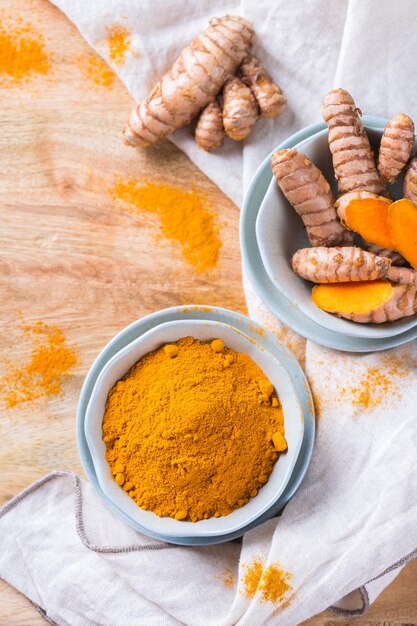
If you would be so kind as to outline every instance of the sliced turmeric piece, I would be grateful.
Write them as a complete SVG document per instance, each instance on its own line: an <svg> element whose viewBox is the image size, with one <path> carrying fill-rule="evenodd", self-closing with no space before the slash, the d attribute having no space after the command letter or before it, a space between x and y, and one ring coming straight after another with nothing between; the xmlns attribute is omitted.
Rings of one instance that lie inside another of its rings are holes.
<svg viewBox="0 0 417 626"><path fill-rule="evenodd" d="M366 281L368 282L323 284L313 288L312 295L313 302L321 309L347 319L361 323L382 323L399 319L414 314L417 307L417 288L413 285L403 285L399 284L393 285L387 281Z"/></svg>
<svg viewBox="0 0 417 626"><path fill-rule="evenodd" d="M404 198L391 204L389 208L389 227L394 247L413 267L417 269L417 205L410 200Z"/></svg>
<svg viewBox="0 0 417 626"><path fill-rule="evenodd" d="M345 226L361 235L368 242L390 249L394 248L388 223L388 213L391 200L381 196L364 191L356 191L345 195L338 199L335 205L337 209L337 213L340 219Z"/></svg>

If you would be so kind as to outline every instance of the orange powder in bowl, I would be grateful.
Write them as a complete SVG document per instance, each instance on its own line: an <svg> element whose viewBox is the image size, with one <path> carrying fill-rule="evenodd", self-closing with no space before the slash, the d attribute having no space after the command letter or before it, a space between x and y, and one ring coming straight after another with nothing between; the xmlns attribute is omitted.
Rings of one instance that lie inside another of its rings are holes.
<svg viewBox="0 0 417 626"><path fill-rule="evenodd" d="M208 343L188 336L145 355L109 392L103 420L103 439L106 445L106 457L116 481L142 509L150 510L160 516L194 521L227 515L246 504L268 480L279 454L286 449L282 408L274 388L257 364L247 355L228 348L218 339Z"/></svg>

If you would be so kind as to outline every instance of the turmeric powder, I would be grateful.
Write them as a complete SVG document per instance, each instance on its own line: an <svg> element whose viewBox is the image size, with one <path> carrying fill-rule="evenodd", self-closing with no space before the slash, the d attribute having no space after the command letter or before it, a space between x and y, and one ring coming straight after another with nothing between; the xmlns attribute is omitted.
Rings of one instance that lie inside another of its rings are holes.
<svg viewBox="0 0 417 626"><path fill-rule="evenodd" d="M289 582L293 575L284 570L277 564L271 564L264 570L259 587L262 594L263 601L269 601L274 603L281 602L292 588Z"/></svg>
<svg viewBox="0 0 417 626"><path fill-rule="evenodd" d="M234 587L235 583L236 583L235 576L233 572L230 568L225 568L223 572L223 582L224 586L229 588Z"/></svg>
<svg viewBox="0 0 417 626"><path fill-rule="evenodd" d="M77 59L77 64L84 75L88 79L96 85L106 87L111 87L113 84L116 76L107 63L97 55L94 53L88 52L80 55Z"/></svg>
<svg viewBox="0 0 417 626"><path fill-rule="evenodd" d="M39 321L32 324L24 323L22 329L25 335L30 337L33 345L30 359L27 364L22 367L10 367L9 371L0 378L0 398L5 404L7 408L12 408L17 405L43 397L49 397L61 393L64 380L68 377L71 370L77 363L77 352L69 346L62 330L57 326L51 326Z"/></svg>
<svg viewBox="0 0 417 626"><path fill-rule="evenodd" d="M124 65L126 53L130 51L131 47L131 41L130 32L127 27L117 23L116 23L106 28L106 34L109 56L112 61L118 65Z"/></svg>
<svg viewBox="0 0 417 626"><path fill-rule="evenodd" d="M386 355L380 365L367 367L356 383L352 384L351 388L343 389L340 396L345 402L345 398L350 396L351 404L358 407L357 415L363 415L365 410L373 410L386 401L390 402L395 398L399 398L400 381L404 376L408 376L410 372L409 364L411 360L409 356L404 359L389 355Z"/></svg>
<svg viewBox="0 0 417 626"><path fill-rule="evenodd" d="M0 15L0 84L7 86L10 84L15 84L19 85L31 79L37 74L47 74L51 68L51 54L47 52L42 34L37 31L28 23L13 17L13 20L9 20L2 12Z"/></svg>
<svg viewBox="0 0 417 626"><path fill-rule="evenodd" d="M282 451L284 438L283 412L274 388L251 358L226 347L218 340L207 343L187 336L171 344L177 351L168 350L163 346L143 356L109 392L103 419L103 440L106 445L106 457L116 481L120 486L130 483L128 493L142 509L150 510L158 515L196 522L211 517L225 516L248 502L268 480L279 454L274 442L274 436Z"/></svg>
<svg viewBox="0 0 417 626"><path fill-rule="evenodd" d="M250 565L244 565L245 573L243 579L244 591L245 595L249 598L253 598L256 593L262 576L263 570L263 563L261 559L255 558Z"/></svg>
<svg viewBox="0 0 417 626"><path fill-rule="evenodd" d="M263 563L260 558L255 558L252 563L248 565L244 565L245 573L242 580L244 589L244 593L248 598L252 599L259 590L261 601L266 602L281 603L292 589L289 581L292 577L291 573L286 571L277 563L271 564L264 569ZM289 603L287 598L287 607Z"/></svg>
<svg viewBox="0 0 417 626"><path fill-rule="evenodd" d="M166 238L179 244L183 256L187 262L194 266L197 273L202 273L213 268L217 262L221 246L221 242L218 236L218 227L204 195L194 190L188 191L162 183L145 180L140 181L128 180L118 180L109 190L109 194L114 198L123 202L130 212L135 213L142 211L159 215L162 232Z"/></svg>

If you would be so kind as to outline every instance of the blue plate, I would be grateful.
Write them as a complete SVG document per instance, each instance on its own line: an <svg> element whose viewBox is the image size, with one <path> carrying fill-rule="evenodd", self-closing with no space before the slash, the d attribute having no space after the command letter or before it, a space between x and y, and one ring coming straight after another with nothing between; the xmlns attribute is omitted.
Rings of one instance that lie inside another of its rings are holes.
<svg viewBox="0 0 417 626"><path fill-rule="evenodd" d="M326 128L325 122L319 122L299 131L277 147L264 160L253 177L243 204L240 221L240 238L243 266L244 270L257 294L262 301L280 321L304 337L326 346L341 350L355 352L369 352L383 350L405 343L417 337L417 326L393 337L370 339L354 337L340 334L322 327L308 318L276 288L270 279L263 264L256 238L256 221L262 201L272 179L271 160L272 153L279 150L293 147L320 131ZM365 127L383 129L386 123L384 119L371 116L363 116L362 120Z"/></svg>
<svg viewBox="0 0 417 626"><path fill-rule="evenodd" d="M186 545L206 545L225 542L237 538L249 530L277 514L293 496L299 487L307 470L312 455L315 433L315 422L312 398L307 381L301 368L292 353L271 333L242 315L222 308L190 305L162 310L134 322L116 335L101 352L88 372L81 391L77 411L76 433L79 452L84 470L95 490L104 503L118 516L137 531L171 543ZM305 419L305 428L301 450L291 478L285 490L274 506L250 524L236 532L218 537L207 538L163 536L149 533L128 517L105 496L99 486L85 437L84 428L85 413L93 387L102 368L112 356L135 339L155 326L170 321L182 319L197 319L218 321L231 325L243 332L279 359L290 375L296 388Z"/></svg>

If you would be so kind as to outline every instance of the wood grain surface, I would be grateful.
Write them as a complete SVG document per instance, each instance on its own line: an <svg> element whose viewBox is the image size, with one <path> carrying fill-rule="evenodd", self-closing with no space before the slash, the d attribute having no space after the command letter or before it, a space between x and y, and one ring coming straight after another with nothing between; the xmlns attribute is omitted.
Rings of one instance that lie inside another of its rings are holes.
<svg viewBox="0 0 417 626"><path fill-rule="evenodd" d="M115 333L135 319L162 308L180 304L197 303L220 305L244 312L238 239L238 209L177 149L167 141L149 151L136 151L123 146L120 134L133 101L117 79L110 87L100 86L87 79L76 60L90 51L74 26L46 0L0 0L0 18L21 16L43 33L47 48L53 55L52 72L21 87L1 88L0 179L0 356L18 364L26 361L30 347L20 330L19 310L27 322L38 321L61 325L69 342L77 346L80 362L60 396L0 411L0 504L46 473L57 468L82 472L75 443L74 422L77 399L84 376L99 350ZM157 217L133 217L120 210L108 194L108 186L117 177L158 179L187 188L193 185L205 192L218 218L223 245L217 269L200 277L183 261L177 249L160 238ZM363 618L348 620L327 613L305 622L312 625L351 624L396 626L417 623L417 563L410 564ZM27 600L3 581L0 585L0 624L10 626L35 626L46 623Z"/></svg>

